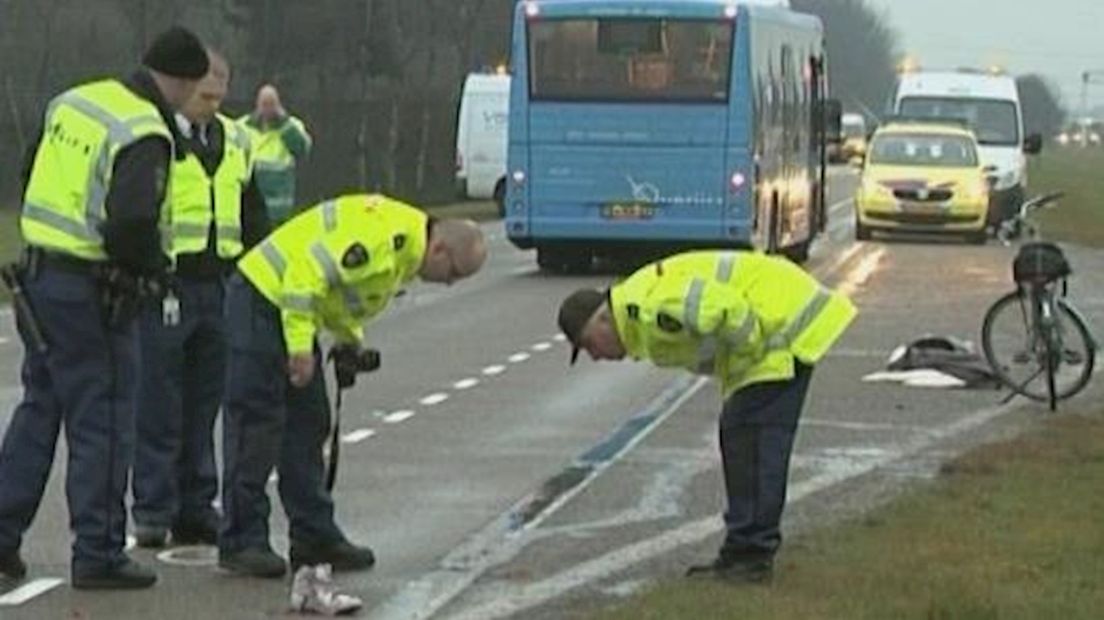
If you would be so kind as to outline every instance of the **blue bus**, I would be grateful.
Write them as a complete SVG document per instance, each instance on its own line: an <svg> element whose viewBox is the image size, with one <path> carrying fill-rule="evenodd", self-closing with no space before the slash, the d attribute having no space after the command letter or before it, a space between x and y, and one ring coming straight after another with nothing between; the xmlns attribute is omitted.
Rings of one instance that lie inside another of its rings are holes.
<svg viewBox="0 0 1104 620"><path fill-rule="evenodd" d="M838 103L828 101L823 32L819 19L759 0L525 0L518 3L514 18L505 212L506 236L520 249L536 248L539 265L546 270L575 271L588 267L595 256L641 257L685 248L754 247L806 260L811 242L825 226L825 142L838 137Z"/></svg>

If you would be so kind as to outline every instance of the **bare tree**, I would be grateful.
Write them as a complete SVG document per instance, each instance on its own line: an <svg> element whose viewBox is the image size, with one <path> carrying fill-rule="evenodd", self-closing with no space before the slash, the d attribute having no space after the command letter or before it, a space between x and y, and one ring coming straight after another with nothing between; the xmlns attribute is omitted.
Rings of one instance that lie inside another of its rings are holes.
<svg viewBox="0 0 1104 620"><path fill-rule="evenodd" d="M895 65L899 55L896 43L897 37L885 16L875 11L862 0L794 0L793 6L796 10L817 15L824 22L828 60L830 88L834 97L841 99L846 107L868 113L883 110L895 81Z"/></svg>

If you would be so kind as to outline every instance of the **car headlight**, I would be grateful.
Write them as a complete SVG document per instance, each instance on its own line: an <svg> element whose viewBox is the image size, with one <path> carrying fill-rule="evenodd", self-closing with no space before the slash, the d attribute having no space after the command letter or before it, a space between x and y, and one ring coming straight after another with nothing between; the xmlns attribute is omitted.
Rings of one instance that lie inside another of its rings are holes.
<svg viewBox="0 0 1104 620"><path fill-rule="evenodd" d="M985 177L983 177L975 181L965 183L965 189L964 193L967 198L985 198L988 196L990 187L989 182Z"/></svg>
<svg viewBox="0 0 1104 620"><path fill-rule="evenodd" d="M892 192L886 187L875 179L863 179L862 188L863 193L869 196L892 196Z"/></svg>

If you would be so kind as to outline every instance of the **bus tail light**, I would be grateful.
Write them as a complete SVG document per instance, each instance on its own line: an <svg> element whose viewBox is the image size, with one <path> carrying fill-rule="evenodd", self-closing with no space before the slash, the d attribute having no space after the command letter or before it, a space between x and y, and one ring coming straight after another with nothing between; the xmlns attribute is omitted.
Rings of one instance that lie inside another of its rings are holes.
<svg viewBox="0 0 1104 620"><path fill-rule="evenodd" d="M724 12L724 17L728 19L735 19L738 13L738 9L737 5L733 4L725 5Z"/></svg>
<svg viewBox="0 0 1104 620"><path fill-rule="evenodd" d="M525 183L526 177L525 172L519 169L514 171L511 177L515 184L520 186Z"/></svg>
<svg viewBox="0 0 1104 620"><path fill-rule="evenodd" d="M745 187L747 183L747 177L741 172L734 172L730 178L730 188L733 193L736 193Z"/></svg>
<svg viewBox="0 0 1104 620"><path fill-rule="evenodd" d="M531 0L526 2L525 3L525 13L528 18L533 19L538 17L540 13L540 8L537 2Z"/></svg>

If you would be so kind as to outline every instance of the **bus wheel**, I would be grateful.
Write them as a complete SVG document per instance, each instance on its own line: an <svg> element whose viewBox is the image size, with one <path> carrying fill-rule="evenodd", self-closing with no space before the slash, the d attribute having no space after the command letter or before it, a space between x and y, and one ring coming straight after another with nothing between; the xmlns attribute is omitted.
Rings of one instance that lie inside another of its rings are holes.
<svg viewBox="0 0 1104 620"><path fill-rule="evenodd" d="M773 254L780 252L780 228L781 224L779 220L780 211L779 206L779 199L776 192L772 198L768 222L768 230L766 244L766 253Z"/></svg>
<svg viewBox="0 0 1104 620"><path fill-rule="evenodd" d="M872 236L869 228L865 226L860 222L856 218L855 227L855 236L856 240L865 241L870 240Z"/></svg>
<svg viewBox="0 0 1104 620"><path fill-rule="evenodd" d="M783 252L786 257L793 262L800 265L805 263L809 260L811 245L811 241L806 241L786 248Z"/></svg>
<svg viewBox="0 0 1104 620"><path fill-rule="evenodd" d="M567 273L571 274L588 272L592 263L592 257L589 252L553 247L538 247L537 252L537 259L538 265L542 271L553 273Z"/></svg>
<svg viewBox="0 0 1104 620"><path fill-rule="evenodd" d="M498 214L500 218L504 218L506 213L505 205L506 197L506 189L505 178L498 181L493 191L493 199L496 205Z"/></svg>

